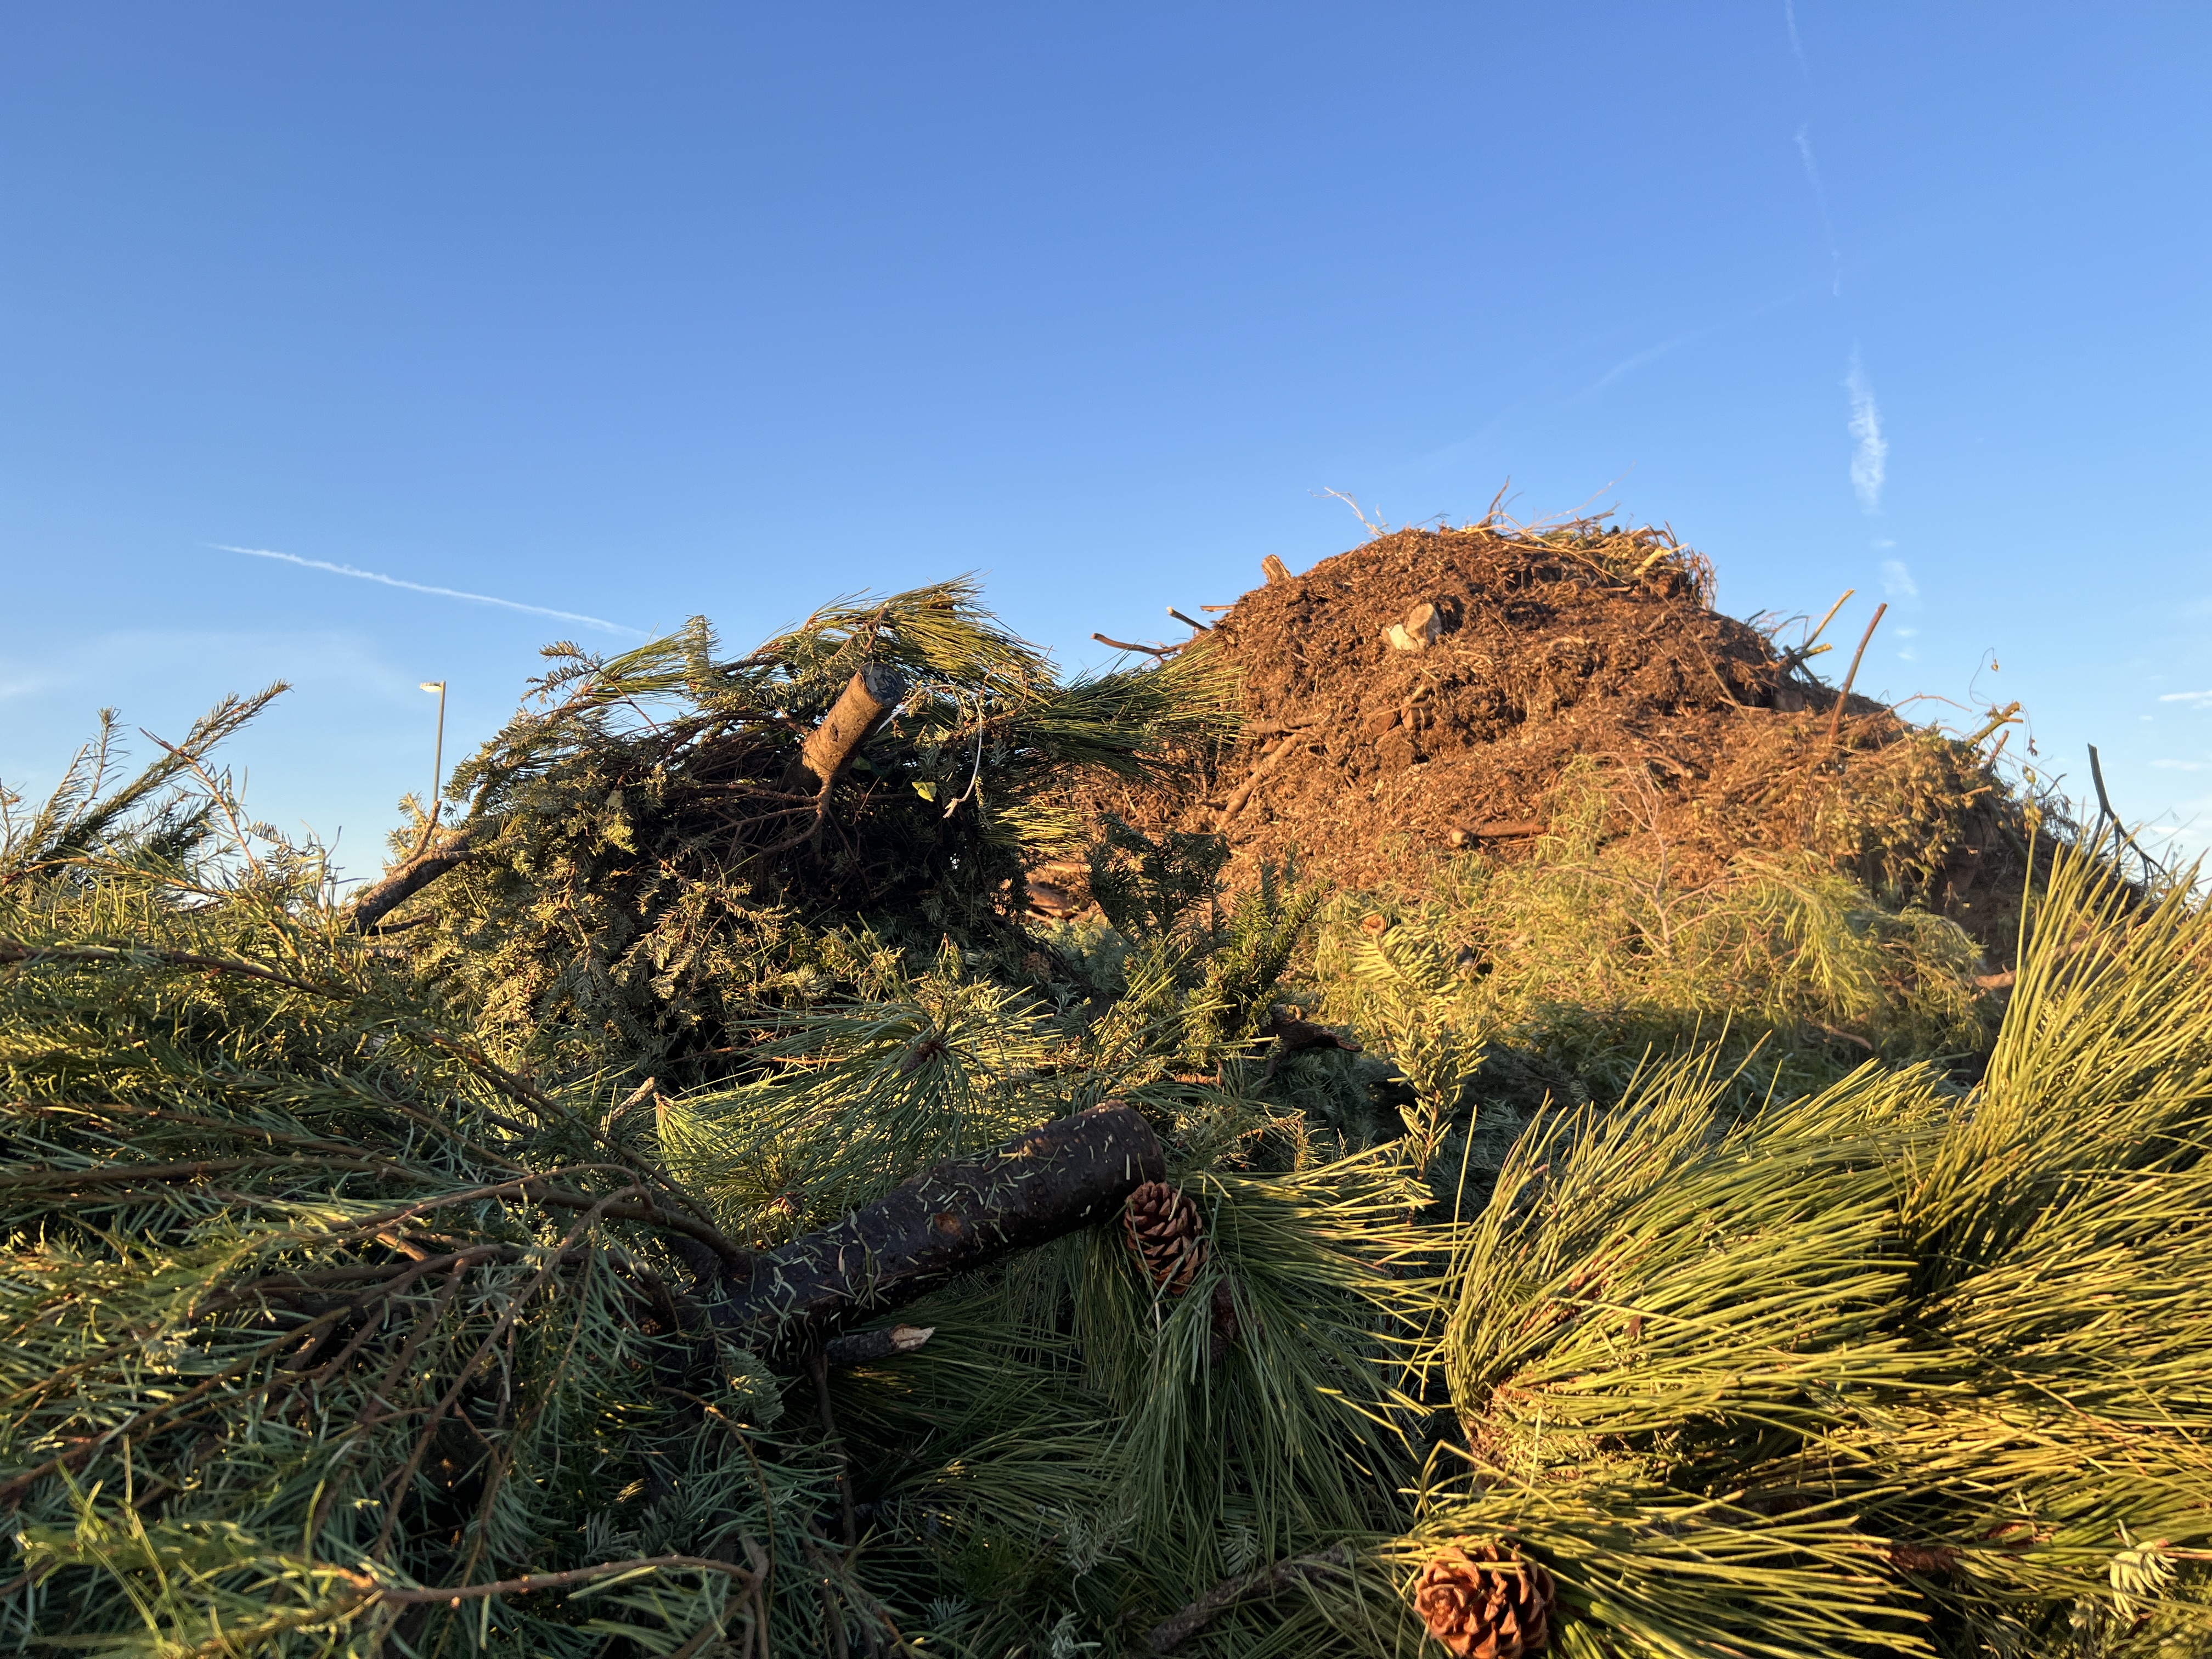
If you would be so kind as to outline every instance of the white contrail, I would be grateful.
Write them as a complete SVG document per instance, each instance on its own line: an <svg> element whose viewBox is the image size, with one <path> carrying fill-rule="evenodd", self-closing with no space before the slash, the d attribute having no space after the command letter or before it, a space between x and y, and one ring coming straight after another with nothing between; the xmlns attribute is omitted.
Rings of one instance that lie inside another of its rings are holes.
<svg viewBox="0 0 2212 1659"><path fill-rule="evenodd" d="M1814 198L1824 232L1830 249L1832 265L1831 291L1833 297L1841 298L1841 265L1840 252L1827 200L1809 137L1809 123L1801 125L1794 136L1804 172Z"/></svg>
<svg viewBox="0 0 2212 1659"><path fill-rule="evenodd" d="M1856 442L1850 469L1851 482L1863 511L1869 514L1879 513L1889 447L1881 431L1878 409L1855 347L1845 383L1851 410L1847 428Z"/></svg>
<svg viewBox="0 0 2212 1659"><path fill-rule="evenodd" d="M647 637L644 631L594 617L485 595L415 582L331 562L313 559L282 551L210 543L216 550L291 563L301 567L434 596L452 598L583 624L616 633Z"/></svg>

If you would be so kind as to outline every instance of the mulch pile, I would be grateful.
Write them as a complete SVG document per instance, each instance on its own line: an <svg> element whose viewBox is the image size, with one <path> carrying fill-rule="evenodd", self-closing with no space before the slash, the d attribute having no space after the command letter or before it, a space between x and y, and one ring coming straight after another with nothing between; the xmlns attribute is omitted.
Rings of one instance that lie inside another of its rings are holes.
<svg viewBox="0 0 2212 1659"><path fill-rule="evenodd" d="M1270 860L1359 889L1411 878L1434 853L1471 844L1503 859L1525 855L1550 819L1563 774L1577 760L1590 762L1606 796L1607 850L1667 862L1670 879L1688 886L1720 878L1742 854L1812 849L1893 902L1917 901L1945 910L2008 957L2026 832L2021 810L1980 754L1854 695L1830 738L1837 693L1765 632L1713 611L1711 568L1661 530L1610 531L1588 522L1538 533L1486 526L1385 534L1294 576L1273 560L1270 580L1229 608L1197 647L1223 653L1241 672L1246 725L1237 744L1192 759L1185 784L1146 793L1109 785L1083 802L1152 833L1168 829L1220 832L1232 847L1231 882Z"/></svg>

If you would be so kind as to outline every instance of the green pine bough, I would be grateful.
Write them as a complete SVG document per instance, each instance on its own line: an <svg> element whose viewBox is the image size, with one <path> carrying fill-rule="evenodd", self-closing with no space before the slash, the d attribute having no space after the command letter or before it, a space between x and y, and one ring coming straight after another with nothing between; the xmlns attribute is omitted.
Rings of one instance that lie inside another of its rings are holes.
<svg viewBox="0 0 2212 1659"><path fill-rule="evenodd" d="M1531 865L1521 886L1468 860L1378 933L1351 924L1376 906L1274 876L1227 901L1216 847L1109 823L1091 855L1106 921L1040 929L1011 887L1073 768L1146 766L1224 718L1202 678L1065 689L951 589L835 610L751 658L722 663L702 629L614 665L564 658L554 702L502 733L464 782L468 852L375 920L332 900L319 855L252 823L208 754L256 705L228 704L141 776L117 783L97 748L0 854L1 1487L15 1556L0 1585L0 1638L23 1653L349 1655L1391 1655L1437 1653L1438 1583L1480 1571L1565 1656L2184 1655L2212 1642L2212 918L2188 886L2147 896L2062 849L2039 887L2001 1020L1972 1000L1970 959L1794 872L1668 914L1675 957L1586 945L1607 998L1577 1007L1534 962L1468 971L1468 951L1518 912L1532 933L1603 886L1586 861ZM1164 1284L1122 1221L1121 1196L1163 1178L1199 1218L1194 1270ZM1757 1069L1793 1030L1843 1012L1883 1050L1843 1070ZM1702 1019L1715 962L1768 1047ZM761 816L805 774L817 831ZM1473 1650L1484 1604L1462 1601L1443 1633Z"/></svg>

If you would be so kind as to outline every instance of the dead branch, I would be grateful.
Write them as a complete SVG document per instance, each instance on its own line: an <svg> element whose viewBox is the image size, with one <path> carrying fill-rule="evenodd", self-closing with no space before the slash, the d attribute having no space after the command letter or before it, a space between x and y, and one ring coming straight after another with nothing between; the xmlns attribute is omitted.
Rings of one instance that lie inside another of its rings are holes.
<svg viewBox="0 0 2212 1659"><path fill-rule="evenodd" d="M1094 632L1091 637L1117 650L1148 654L1162 659L1176 654L1183 647L1180 645L1155 647L1116 641L1101 633Z"/></svg>
<svg viewBox="0 0 2212 1659"><path fill-rule="evenodd" d="M819 1346L852 1321L902 1304L949 1279L1115 1213L1128 1193L1144 1181L1164 1179L1164 1156L1151 1126L1133 1109L1116 1102L1056 1120L981 1154L944 1163L830 1226L757 1258L743 1279L724 1279L721 1300L708 1302L702 1311L717 1328L757 1348L801 1352Z"/></svg>
<svg viewBox="0 0 2212 1659"><path fill-rule="evenodd" d="M1887 610L1887 602L1878 605L1862 637L1842 687L1834 703L1826 738L1827 746L1832 749L1837 742L1844 708L1866 648Z"/></svg>
<svg viewBox="0 0 2212 1659"><path fill-rule="evenodd" d="M1521 839L1542 836L1548 831L1548 824L1539 821L1513 821L1488 823L1450 830L1446 836L1447 842L1455 849L1474 845L1485 841Z"/></svg>
<svg viewBox="0 0 2212 1659"><path fill-rule="evenodd" d="M1155 1626L1147 1636L1147 1647L1153 1655L1165 1655L1175 1651L1198 1632L1235 1606L1270 1596L1307 1579L1347 1575L1353 1561L1350 1546L1341 1544L1316 1554L1291 1559L1221 1582L1169 1620Z"/></svg>
<svg viewBox="0 0 2212 1659"><path fill-rule="evenodd" d="M1294 738L1286 737L1255 766L1244 782L1232 795L1224 808L1222 817L1224 822L1236 816L1248 802L1258 785L1283 763L1298 745Z"/></svg>
<svg viewBox="0 0 2212 1659"><path fill-rule="evenodd" d="M389 913L436 878L465 860L476 849L483 826L473 821L435 839L392 872L356 895L349 906L347 926L354 933L368 933Z"/></svg>
<svg viewBox="0 0 2212 1659"><path fill-rule="evenodd" d="M935 1327L918 1327L902 1324L888 1328L854 1333L834 1339L822 1350L825 1363L831 1367L848 1367L892 1358L921 1349L934 1334Z"/></svg>

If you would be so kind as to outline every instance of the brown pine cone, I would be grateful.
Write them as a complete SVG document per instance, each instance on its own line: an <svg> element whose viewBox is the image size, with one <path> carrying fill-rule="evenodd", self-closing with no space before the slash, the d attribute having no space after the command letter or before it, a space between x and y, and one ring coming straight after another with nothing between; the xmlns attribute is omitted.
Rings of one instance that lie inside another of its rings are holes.
<svg viewBox="0 0 2212 1659"><path fill-rule="evenodd" d="M1125 1219L1129 1241L1155 1284L1176 1295L1187 1291L1206 1260L1207 1249L1198 1206L1182 1192L1163 1182L1147 1182L1134 1188L1126 1203Z"/></svg>
<svg viewBox="0 0 2212 1659"><path fill-rule="evenodd" d="M1521 1659L1546 1652L1557 1607L1556 1588L1549 1572L1538 1563L1518 1558L1503 1545L1487 1544L1468 1549L1449 1546L1426 1565L1416 1586L1413 1602L1432 1636L1458 1659Z"/></svg>

